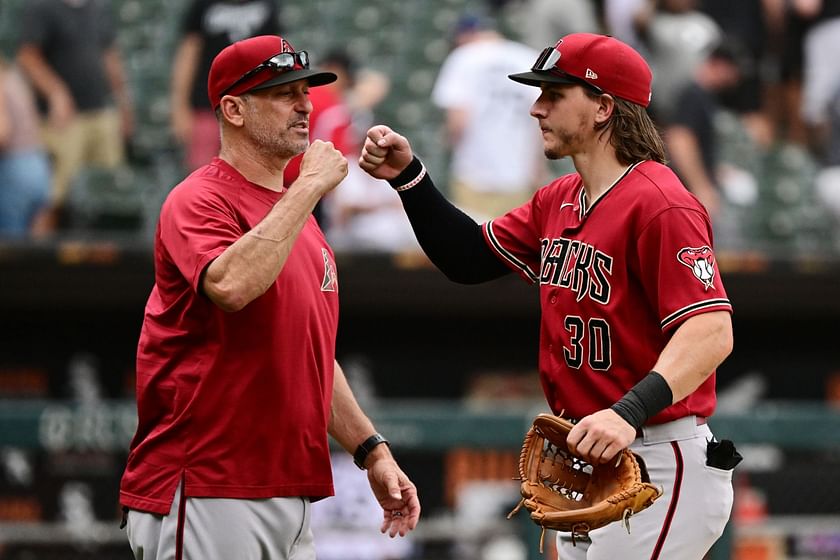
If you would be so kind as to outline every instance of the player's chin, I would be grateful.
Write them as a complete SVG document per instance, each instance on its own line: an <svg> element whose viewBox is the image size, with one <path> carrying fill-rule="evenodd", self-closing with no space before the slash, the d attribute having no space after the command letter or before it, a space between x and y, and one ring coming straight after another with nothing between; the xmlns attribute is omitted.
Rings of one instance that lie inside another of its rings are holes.
<svg viewBox="0 0 840 560"><path fill-rule="evenodd" d="M291 148L295 155L303 153L310 147L310 142L308 136L304 139L300 139L291 142Z"/></svg>
<svg viewBox="0 0 840 560"><path fill-rule="evenodd" d="M554 160L558 160L565 156L559 151L549 146L544 146L544 154L547 159Z"/></svg>

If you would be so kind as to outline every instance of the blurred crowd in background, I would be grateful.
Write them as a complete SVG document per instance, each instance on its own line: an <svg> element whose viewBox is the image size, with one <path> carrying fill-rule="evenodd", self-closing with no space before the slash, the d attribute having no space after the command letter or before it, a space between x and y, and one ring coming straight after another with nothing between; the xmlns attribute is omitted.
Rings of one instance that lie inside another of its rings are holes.
<svg viewBox="0 0 840 560"><path fill-rule="evenodd" d="M664 135L671 165L714 217L718 257L748 253L783 259L807 255L840 258L840 65L831 59L840 51L840 0L309 0L1 0L0 5L0 244L45 244L65 240L105 239L150 245L158 211L165 196L182 178L214 157L219 149L218 128L207 98L206 79L212 57L229 43L254 35L279 32L297 48L309 51L313 63L340 76L333 85L312 89L311 137L332 141L351 162L348 178L316 208L316 216L337 251L399 253L419 250L396 195L387 184L369 178L355 164L367 127L381 121L408 136L443 192L478 221L486 220L526 201L536 189L573 168L568 161L546 162L537 123L528 113L538 91L511 81L506 75L529 69L541 50L571 32L609 33L636 47L652 65L654 78L651 113ZM363 512L377 506L352 493L325 503L314 525L337 532L335 540L322 539L318 558L347 560L347 547L365 548L367 533L341 520L369 518ZM133 383L103 391L96 383L96 356L74 354L67 369L68 398L84 403L132 393ZM31 510L30 517L58 518L89 532L94 514L88 486L62 485L56 512ZM499 502L509 498L509 456L497 461L456 453L446 472L492 470L489 480L506 479ZM82 456L74 463L59 452L60 459L39 459L42 469L67 472L97 469L112 477L120 457ZM0 450L0 462L20 479L12 488L43 487L24 452L11 447ZM411 544L377 541L363 557L371 560L411 557ZM365 477L345 456L335 461L335 478ZM521 543L500 542L494 558L522 558ZM463 499L464 516L476 521L476 510L495 516L495 510ZM528 389L539 399L541 390L518 380L497 393ZM134 324L129 341L108 349L133 354ZM798 376L785 375L780 393L801 382L801 369ZM284 179L292 184L300 164L293 160ZM763 382L757 375L746 380L748 392ZM114 500L106 493L100 508L109 513ZM401 384L411 377L400 355ZM122 377L111 372L102 378L118 386ZM831 464L825 467L826 478L837 480ZM453 475L446 488L457 488L460 479ZM498 489L479 488L485 497Z"/></svg>
<svg viewBox="0 0 840 560"><path fill-rule="evenodd" d="M216 119L207 101L206 78L212 56L232 41L259 34L282 33L298 48L310 50L314 62L341 76L332 86L313 89L312 137L332 140L353 163L368 125L384 121L418 140L420 154L434 167L440 186L461 208L483 221L527 200L532 191L569 168L544 162L537 123L527 114L536 92L507 80L506 74L529 68L539 51L569 32L609 33L636 47L650 62L655 76L651 112L665 136L670 163L715 218L719 248L781 255L790 250L832 254L840 253L840 67L832 59L840 47L840 3L823 0L428 0L402 10L424 12L410 22L391 18L388 3L273 0L196 0L170 3L133 0L9 0L2 7L0 75L0 234L5 238L36 241L69 235L148 234L160 202L179 179L213 158L219 147ZM417 248L394 194L385 185L369 179L353 164L345 183L318 207L316 217L338 250L401 251ZM327 24L331 7L343 12L344 30L331 33ZM287 169L287 184L294 180L299 161ZM395 41L403 55L395 72ZM403 34L406 25L424 28Z"/></svg>

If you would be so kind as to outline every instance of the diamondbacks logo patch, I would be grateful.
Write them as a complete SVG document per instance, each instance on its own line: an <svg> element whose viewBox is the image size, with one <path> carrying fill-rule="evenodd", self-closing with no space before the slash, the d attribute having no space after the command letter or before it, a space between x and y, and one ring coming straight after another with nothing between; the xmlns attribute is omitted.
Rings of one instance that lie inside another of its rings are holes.
<svg viewBox="0 0 840 560"><path fill-rule="evenodd" d="M330 257L329 253L326 249L322 248L322 253L324 264L324 275L321 287L321 291L330 292L337 292L337 273L336 268Z"/></svg>
<svg viewBox="0 0 840 560"><path fill-rule="evenodd" d="M715 275L714 263L715 261L712 249L708 245L698 248L689 247L681 249L678 253L677 258L680 263L691 269L695 278L703 284L705 290L712 288Z"/></svg>

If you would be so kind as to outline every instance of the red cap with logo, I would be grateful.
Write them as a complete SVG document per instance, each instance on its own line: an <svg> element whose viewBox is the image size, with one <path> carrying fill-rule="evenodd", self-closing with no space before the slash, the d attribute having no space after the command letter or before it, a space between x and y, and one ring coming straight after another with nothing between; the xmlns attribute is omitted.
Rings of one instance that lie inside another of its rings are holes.
<svg viewBox="0 0 840 560"><path fill-rule="evenodd" d="M295 51L291 44L282 37L274 35L262 35L238 41L226 47L216 56L212 62L208 78L208 96L214 109L219 105L223 95L241 95L247 92L266 88L303 79L307 80L310 86L319 86L334 82L337 77L334 73L309 68L309 57L306 51Z"/></svg>
<svg viewBox="0 0 840 560"><path fill-rule="evenodd" d="M544 49L530 71L509 75L510 79L527 85L538 86L544 83L574 83L588 86L594 89L646 107L650 104L652 75L650 67L640 54L630 46L610 36L586 33L574 33L561 38L555 46Z"/></svg>

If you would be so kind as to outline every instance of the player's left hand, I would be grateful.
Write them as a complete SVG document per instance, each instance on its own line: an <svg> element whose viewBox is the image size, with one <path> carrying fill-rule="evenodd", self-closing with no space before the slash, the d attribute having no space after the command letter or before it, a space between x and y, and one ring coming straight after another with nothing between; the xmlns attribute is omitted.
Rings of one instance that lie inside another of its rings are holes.
<svg viewBox="0 0 840 560"><path fill-rule="evenodd" d="M579 421L569 433L567 441L570 451L592 464L605 463L609 462L622 450L627 448L636 437L636 430L616 413L610 409L604 409L585 417Z"/></svg>
<svg viewBox="0 0 840 560"><path fill-rule="evenodd" d="M383 510L384 516L380 531L394 538L397 534L404 536L416 527L420 516L421 508L415 485L414 485L391 457L383 457L375 460L367 469L368 479L373 493Z"/></svg>

